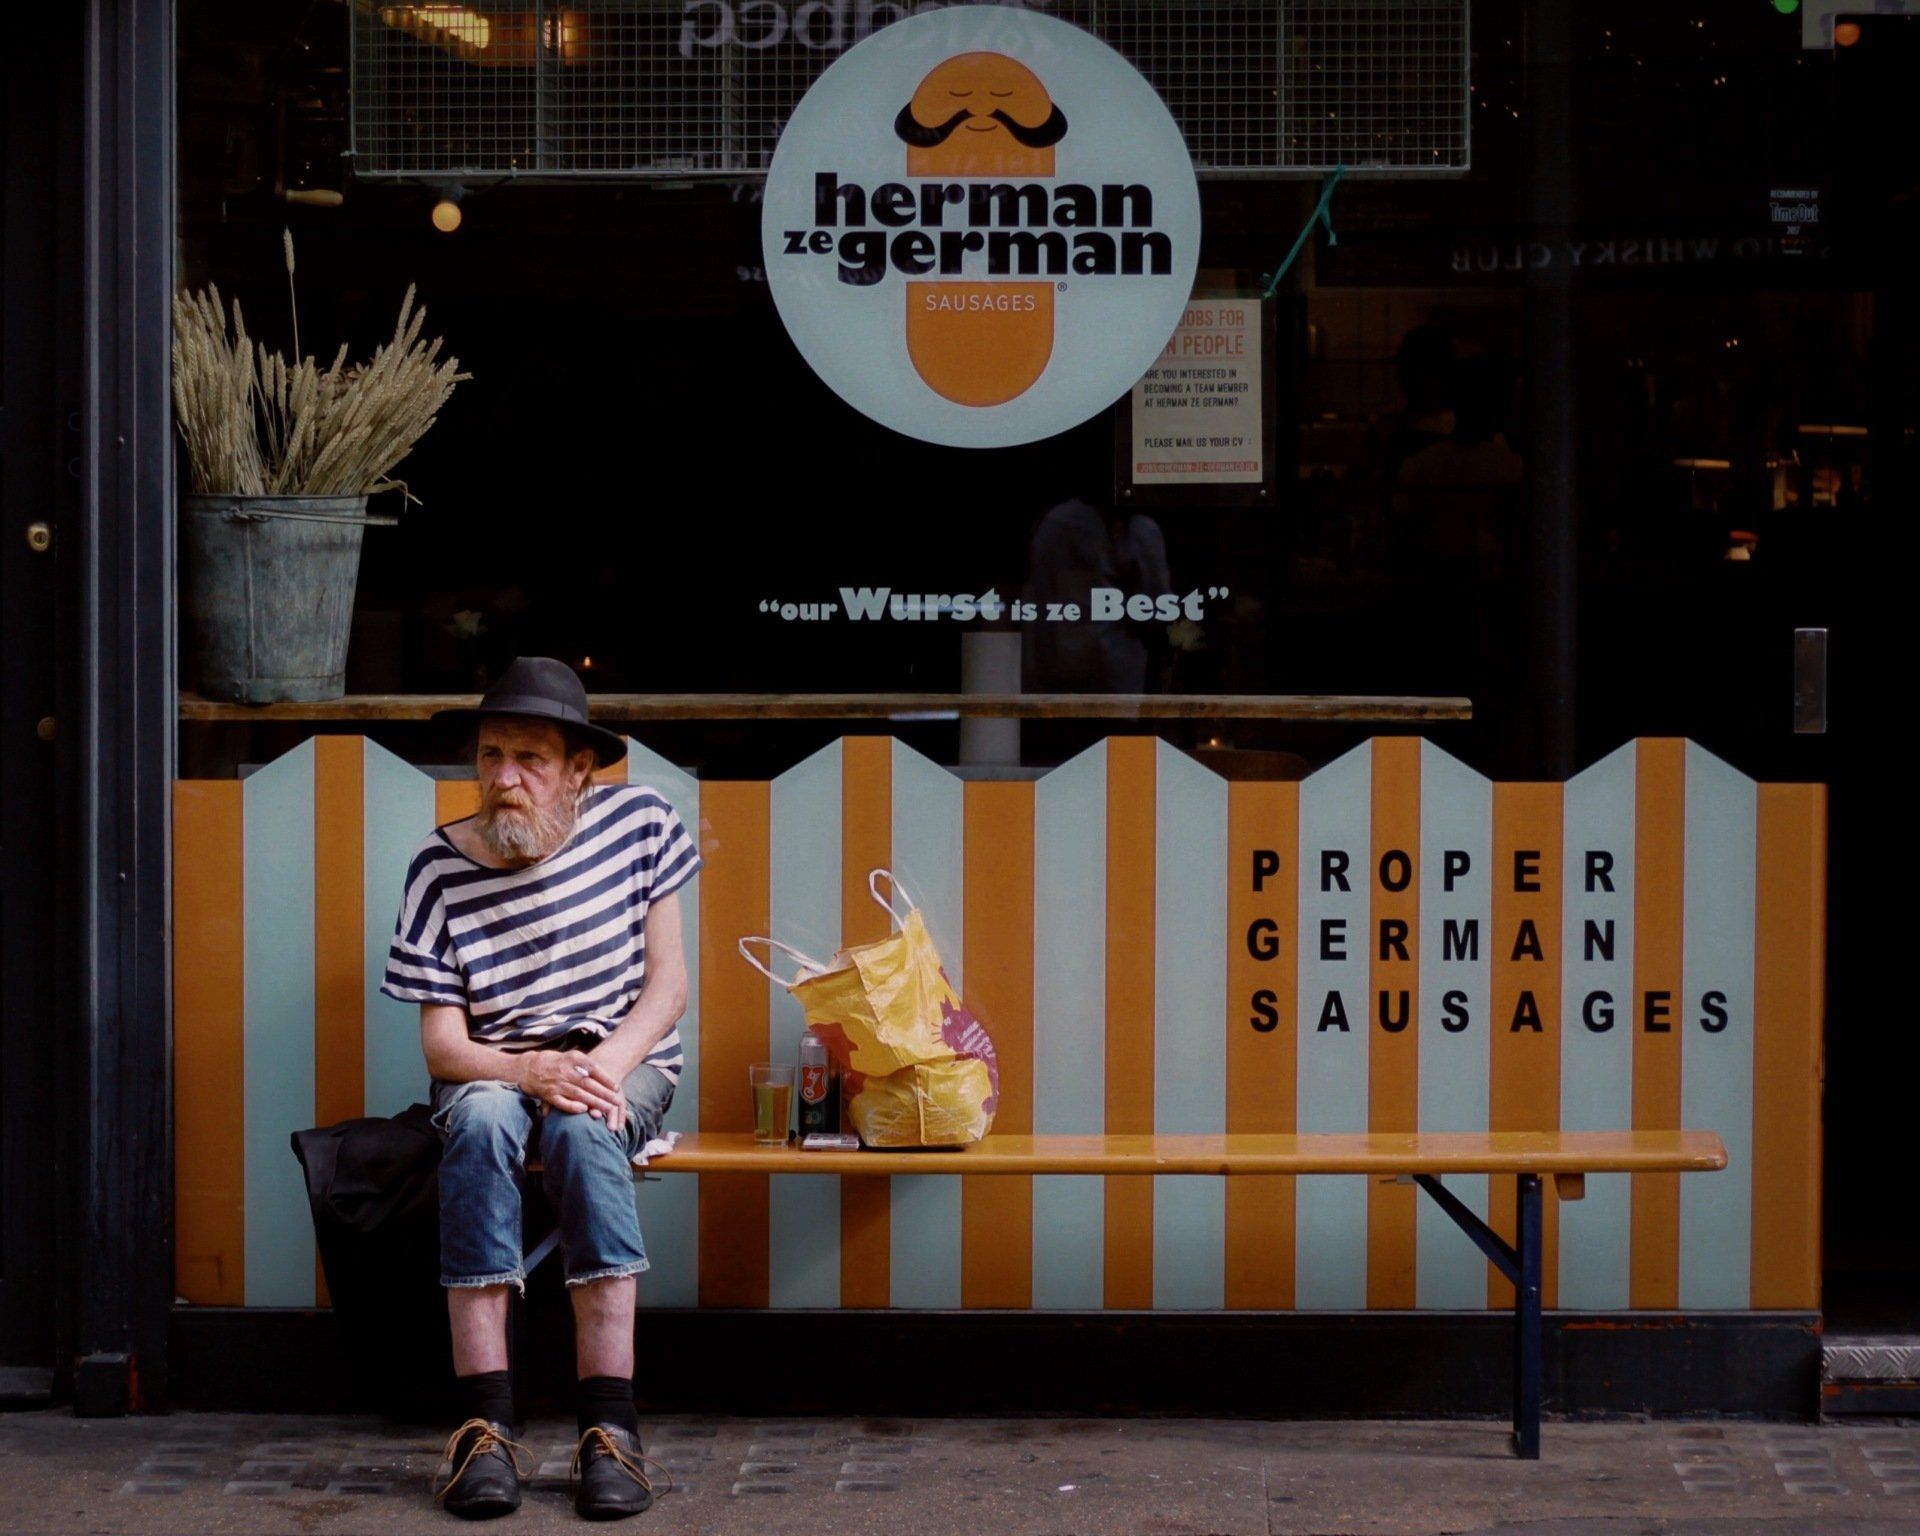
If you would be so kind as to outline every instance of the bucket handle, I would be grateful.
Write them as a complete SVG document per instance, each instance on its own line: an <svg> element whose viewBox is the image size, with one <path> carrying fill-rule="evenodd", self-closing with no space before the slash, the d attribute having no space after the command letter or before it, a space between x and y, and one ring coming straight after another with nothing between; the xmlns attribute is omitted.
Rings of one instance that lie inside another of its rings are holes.
<svg viewBox="0 0 1920 1536"><path fill-rule="evenodd" d="M257 506L252 503L220 508L214 515L226 522L261 522L273 518L312 521L334 524L355 524L371 526L397 526L400 520L395 516L368 514L351 514L342 516Z"/></svg>
<svg viewBox="0 0 1920 1536"><path fill-rule="evenodd" d="M870 872L868 883L870 893L875 901L887 912L896 931L904 928L904 920L894 904L892 897L881 897L876 882L885 877L894 895L905 899L909 913L917 909L920 905L892 871L885 868L876 868Z"/></svg>
<svg viewBox="0 0 1920 1536"><path fill-rule="evenodd" d="M765 936L743 936L738 941L738 951L746 962L775 984L788 989L809 978L809 974L824 974L829 968L787 944ZM802 973L789 982L774 974L770 968L747 949L750 944L766 945L770 950L778 950L799 963Z"/></svg>

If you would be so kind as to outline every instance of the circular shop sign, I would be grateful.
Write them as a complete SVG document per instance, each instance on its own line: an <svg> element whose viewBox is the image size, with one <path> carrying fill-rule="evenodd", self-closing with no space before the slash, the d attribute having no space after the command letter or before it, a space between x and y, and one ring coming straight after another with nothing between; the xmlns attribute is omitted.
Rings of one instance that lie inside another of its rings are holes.
<svg viewBox="0 0 1920 1536"><path fill-rule="evenodd" d="M824 72L796 108L776 148L763 197L765 264L775 303L798 349L826 383L855 408L897 431L935 443L983 449L1053 437L1098 413L1127 392L1159 356L1191 297L1200 246L1200 194L1179 127L1150 84L1116 52L1081 29L1040 13L997 6L954 6L893 23L856 45Z"/></svg>

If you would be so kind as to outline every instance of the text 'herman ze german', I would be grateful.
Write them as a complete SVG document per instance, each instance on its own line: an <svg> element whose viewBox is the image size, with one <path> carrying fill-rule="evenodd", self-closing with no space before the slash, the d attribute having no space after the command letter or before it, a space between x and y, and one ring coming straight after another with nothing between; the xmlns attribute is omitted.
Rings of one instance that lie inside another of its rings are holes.
<svg viewBox="0 0 1920 1536"><path fill-rule="evenodd" d="M879 283L891 269L907 276L1167 276L1174 270L1172 238L1155 228L1152 189L1139 184L1026 183L888 182L869 190L826 171L816 176L814 228L785 231L785 255L837 255L839 281L860 287Z"/></svg>

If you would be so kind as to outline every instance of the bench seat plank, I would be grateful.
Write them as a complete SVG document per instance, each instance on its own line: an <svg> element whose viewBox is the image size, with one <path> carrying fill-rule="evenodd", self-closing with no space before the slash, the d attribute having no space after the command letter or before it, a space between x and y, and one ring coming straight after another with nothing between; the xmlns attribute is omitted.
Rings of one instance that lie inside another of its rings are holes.
<svg viewBox="0 0 1920 1536"><path fill-rule="evenodd" d="M648 1172L879 1174L1008 1174L1202 1175L1344 1173L1387 1175L1492 1173L1560 1174L1716 1170L1726 1167L1727 1150L1713 1132L1636 1130L1601 1132L1369 1133L1337 1134L994 1135L963 1149L826 1151L757 1146L749 1132L685 1134L673 1152L650 1160Z"/></svg>

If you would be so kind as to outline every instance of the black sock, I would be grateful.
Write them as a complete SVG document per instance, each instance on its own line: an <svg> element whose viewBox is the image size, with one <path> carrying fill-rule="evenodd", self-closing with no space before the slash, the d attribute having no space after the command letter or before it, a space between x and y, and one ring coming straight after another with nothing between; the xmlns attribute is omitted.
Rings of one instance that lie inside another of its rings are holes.
<svg viewBox="0 0 1920 1536"><path fill-rule="evenodd" d="M456 1384L462 1421L476 1417L512 1427L514 1422L510 1374L506 1369L457 1377Z"/></svg>
<svg viewBox="0 0 1920 1536"><path fill-rule="evenodd" d="M596 1424L616 1424L637 1435L639 1425L630 1378L613 1376L595 1376L580 1379L577 1391L577 1415L578 1429L581 1434Z"/></svg>

